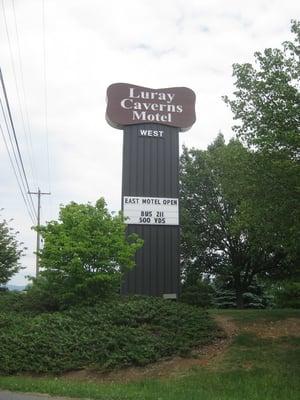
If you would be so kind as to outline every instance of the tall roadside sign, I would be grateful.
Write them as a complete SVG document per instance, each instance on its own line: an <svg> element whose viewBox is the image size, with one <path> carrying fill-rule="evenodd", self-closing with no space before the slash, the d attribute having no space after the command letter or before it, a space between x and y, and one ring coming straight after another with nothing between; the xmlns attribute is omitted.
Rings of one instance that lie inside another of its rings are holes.
<svg viewBox="0 0 300 400"><path fill-rule="evenodd" d="M109 86L107 90L107 102L106 119L111 126L124 131L123 147L122 208L128 227L128 234L137 233L144 241L144 246L136 253L136 267L126 275L122 288L123 294L137 294L178 298L180 282L179 236L180 232L179 219L179 132L188 130L195 123L195 93L190 89L183 87L152 89L125 83L116 83Z"/></svg>

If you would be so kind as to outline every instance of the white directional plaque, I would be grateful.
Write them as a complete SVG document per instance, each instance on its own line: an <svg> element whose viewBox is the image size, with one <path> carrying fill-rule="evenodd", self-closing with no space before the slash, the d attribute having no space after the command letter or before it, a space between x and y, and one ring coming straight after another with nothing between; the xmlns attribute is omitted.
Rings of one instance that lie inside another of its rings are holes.
<svg viewBox="0 0 300 400"><path fill-rule="evenodd" d="M179 225L179 202L177 198L146 197L124 196L123 199L123 213L127 224L152 225Z"/></svg>

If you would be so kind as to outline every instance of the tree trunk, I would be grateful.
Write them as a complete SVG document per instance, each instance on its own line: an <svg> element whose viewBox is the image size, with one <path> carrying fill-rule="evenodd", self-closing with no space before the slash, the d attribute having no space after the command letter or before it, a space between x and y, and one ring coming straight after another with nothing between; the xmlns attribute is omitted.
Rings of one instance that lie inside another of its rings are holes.
<svg viewBox="0 0 300 400"><path fill-rule="evenodd" d="M237 307L238 309L242 309L244 308L244 304L243 291L239 289L237 289L236 292L236 301Z"/></svg>

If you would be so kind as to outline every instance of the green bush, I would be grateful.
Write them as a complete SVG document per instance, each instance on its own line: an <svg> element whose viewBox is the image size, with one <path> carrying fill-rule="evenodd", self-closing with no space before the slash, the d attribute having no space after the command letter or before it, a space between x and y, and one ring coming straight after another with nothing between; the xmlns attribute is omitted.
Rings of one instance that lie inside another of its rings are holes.
<svg viewBox="0 0 300 400"><path fill-rule="evenodd" d="M105 302L92 307L79 308L61 312L26 315L19 312L0 312L0 373L4 374L25 373L61 373L66 371L85 368L108 369L133 365L144 365L155 361L163 357L179 354L183 355L188 353L192 348L209 343L220 333L207 313L194 307L183 304L171 302L156 298L137 298L121 301Z"/></svg>
<svg viewBox="0 0 300 400"><path fill-rule="evenodd" d="M299 309L300 307L300 282L290 282L283 284L276 288L274 293L275 297L275 303L277 307L282 308L294 308Z"/></svg>
<svg viewBox="0 0 300 400"><path fill-rule="evenodd" d="M26 292L7 291L9 290L5 291L0 291L0 312L13 311L20 311L24 310L25 300L26 296Z"/></svg>
<svg viewBox="0 0 300 400"><path fill-rule="evenodd" d="M243 293L243 302L244 308L261 309L268 308L273 306L273 297L268 292L268 288L262 283L255 279L249 287L247 291ZM214 304L216 308L224 309L231 308L237 308L237 303L236 294L233 287L232 281L222 282L217 280L215 284Z"/></svg>
<svg viewBox="0 0 300 400"><path fill-rule="evenodd" d="M198 281L192 285L187 284L183 286L182 291L180 298L181 301L188 304L206 308L213 306L214 290L212 287L212 285L204 281Z"/></svg>
<svg viewBox="0 0 300 400"><path fill-rule="evenodd" d="M54 302L53 297L47 296L47 293L39 291L39 287L35 284L34 289L31 286L28 291L19 291L21 292L14 291L0 292L0 311L1 313L13 311L25 313L36 314L41 312L54 311L58 310L58 305Z"/></svg>

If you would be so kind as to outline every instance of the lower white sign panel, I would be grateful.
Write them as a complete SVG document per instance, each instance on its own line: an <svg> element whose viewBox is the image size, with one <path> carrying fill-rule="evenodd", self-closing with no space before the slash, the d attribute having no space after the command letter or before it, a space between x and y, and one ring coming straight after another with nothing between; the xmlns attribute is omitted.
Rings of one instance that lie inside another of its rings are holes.
<svg viewBox="0 0 300 400"><path fill-rule="evenodd" d="M177 198L146 197L123 196L123 213L127 224L156 225L179 225L179 202Z"/></svg>

